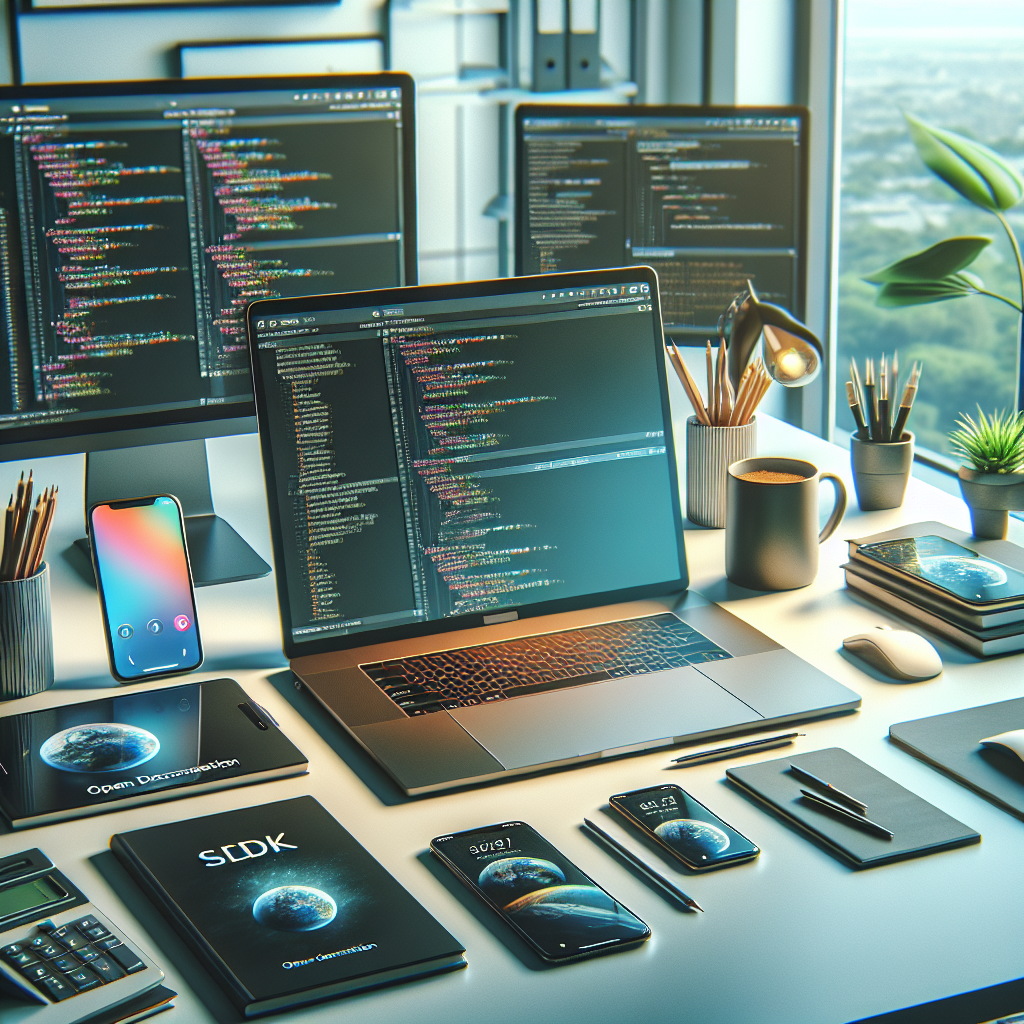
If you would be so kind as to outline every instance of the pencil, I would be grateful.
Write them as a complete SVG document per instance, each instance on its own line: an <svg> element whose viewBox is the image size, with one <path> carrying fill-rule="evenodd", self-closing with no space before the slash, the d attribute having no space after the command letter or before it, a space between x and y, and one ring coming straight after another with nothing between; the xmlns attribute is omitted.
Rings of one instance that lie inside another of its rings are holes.
<svg viewBox="0 0 1024 1024"><path fill-rule="evenodd" d="M715 377L711 345L710 339L706 345L707 394L708 396L707 403L707 407L710 423L714 426L717 422L717 417L714 398L715 388Z"/></svg>
<svg viewBox="0 0 1024 1024"><path fill-rule="evenodd" d="M32 577L38 570L38 566L41 562L42 547L45 542L44 533L49 516L52 498L52 489L43 492L41 499L41 506L38 525L32 532L29 541L26 545L25 568L24 577Z"/></svg>
<svg viewBox="0 0 1024 1024"><path fill-rule="evenodd" d="M19 556L14 578L18 580L26 578L26 572L30 551L36 542L41 516L44 498L40 495L37 499L36 504L31 514L29 526Z"/></svg>
<svg viewBox="0 0 1024 1024"><path fill-rule="evenodd" d="M32 571L33 576L38 571L43 561L45 547L55 514L57 491L60 489L54 486L51 490L50 500L45 521L42 528L41 535L35 562Z"/></svg>
<svg viewBox="0 0 1024 1024"><path fill-rule="evenodd" d="M669 355L675 370L687 394L698 420L705 425L710 425L710 420L702 400L696 383L685 364L681 354L673 341L669 340Z"/></svg>
<svg viewBox="0 0 1024 1024"><path fill-rule="evenodd" d="M723 337L720 342L717 367L720 399L718 425L727 425L731 415L733 398L726 368L727 361L726 344Z"/></svg>
<svg viewBox="0 0 1024 1024"><path fill-rule="evenodd" d="M916 397L918 374L916 370L911 373L904 391L899 409L893 428L893 441L900 441Z"/></svg>
<svg viewBox="0 0 1024 1024"><path fill-rule="evenodd" d="M867 360L864 383L866 411L869 427L869 441L879 441L879 433L878 412L875 394L874 368L872 360Z"/></svg>
<svg viewBox="0 0 1024 1024"><path fill-rule="evenodd" d="M847 381L846 388L848 402L857 425L857 431L855 436L862 439L866 436L867 429L862 410L857 398L854 385L851 381Z"/></svg>
<svg viewBox="0 0 1024 1024"><path fill-rule="evenodd" d="M12 493L10 497L5 517L3 552L0 558L0 580L6 580L6 564L10 556L13 544L13 539L15 519L15 513L14 494Z"/></svg>
<svg viewBox="0 0 1024 1024"><path fill-rule="evenodd" d="M864 394L860 377L855 360L851 358L851 379L854 385L858 400L863 411L865 404Z"/></svg>

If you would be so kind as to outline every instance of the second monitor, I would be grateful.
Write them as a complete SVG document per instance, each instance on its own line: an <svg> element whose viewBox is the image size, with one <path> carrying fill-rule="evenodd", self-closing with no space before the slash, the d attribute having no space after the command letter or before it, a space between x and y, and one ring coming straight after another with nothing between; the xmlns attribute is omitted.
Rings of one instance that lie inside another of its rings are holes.
<svg viewBox="0 0 1024 1024"><path fill-rule="evenodd" d="M650 265L658 272L665 332L680 342L702 342L716 331L718 320L734 296L752 279L760 296L803 317L807 163L807 110L796 107L756 108L733 107L526 105L518 107L516 121L516 274L534 274L639 264Z"/></svg>

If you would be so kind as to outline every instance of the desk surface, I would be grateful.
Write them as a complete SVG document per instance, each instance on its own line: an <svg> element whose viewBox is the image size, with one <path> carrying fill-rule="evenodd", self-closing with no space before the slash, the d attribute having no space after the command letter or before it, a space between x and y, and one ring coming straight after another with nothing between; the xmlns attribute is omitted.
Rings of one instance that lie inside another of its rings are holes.
<svg viewBox="0 0 1024 1024"><path fill-rule="evenodd" d="M946 669L932 682L892 683L840 652L843 637L881 623L902 624L883 611L853 598L843 587L844 539L930 518L969 530L968 510L960 500L913 480L903 509L865 514L857 511L846 452L763 416L759 452L802 457L842 475L851 491L851 509L836 535L822 547L818 580L806 589L757 595L724 579L723 531L689 529L685 536L692 586L862 695L864 707L853 715L803 725L794 752L840 745L984 835L978 845L856 873L767 814L725 782L725 768L757 757L666 772L667 751L417 800L407 800L311 699L295 691L282 654L272 578L201 589L197 599L208 657L201 678L229 674L270 711L311 762L308 776L189 798L16 833L0 832L0 856L38 845L99 905L140 937L180 994L175 1018L189 1023L238 1019L177 938L124 878L106 847L112 832L312 793L468 948L466 971L334 1001L284 1016L301 1021L456 1022L460 1021L601 1022L684 1019L710 1024L839 1024L1001 983L1024 975L1024 824L896 748L885 738L892 723L1022 695L1023 655L980 661L935 638ZM636 951L553 969L545 968L424 851L433 835L509 819L525 819L651 925L653 939ZM643 849L605 814L610 793L666 782L681 784L763 848L758 861L705 876L674 876L707 909L704 915L681 913L578 829L584 815L605 823L633 849ZM97 697L116 689L107 673L98 601L67 549L81 532L82 458L36 460L39 484L60 483L62 501L50 545L58 685L52 691L0 706L0 715ZM257 441L252 435L208 442L217 508L264 557L271 561ZM1024 543L1024 525L1013 520L1011 539Z"/></svg>

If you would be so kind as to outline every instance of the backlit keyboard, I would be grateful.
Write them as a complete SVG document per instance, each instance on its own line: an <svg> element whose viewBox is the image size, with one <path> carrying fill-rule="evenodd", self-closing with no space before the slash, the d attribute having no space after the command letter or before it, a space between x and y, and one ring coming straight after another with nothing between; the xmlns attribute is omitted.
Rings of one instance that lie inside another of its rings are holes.
<svg viewBox="0 0 1024 1024"><path fill-rule="evenodd" d="M409 717L625 676L632 676L730 658L730 654L671 613L657 615L376 663L359 666Z"/></svg>

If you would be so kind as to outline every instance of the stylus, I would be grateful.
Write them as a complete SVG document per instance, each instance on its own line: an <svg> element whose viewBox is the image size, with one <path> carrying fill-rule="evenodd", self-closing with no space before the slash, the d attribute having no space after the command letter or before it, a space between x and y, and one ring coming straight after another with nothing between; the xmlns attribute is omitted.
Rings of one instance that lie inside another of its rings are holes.
<svg viewBox="0 0 1024 1024"><path fill-rule="evenodd" d="M894 839L894 833L883 826L847 808L840 804L801 788L801 794L803 798L833 812L853 824L867 831L876 833L890 840Z"/></svg>
<svg viewBox="0 0 1024 1024"><path fill-rule="evenodd" d="M793 738L805 735L797 732L765 737L724 747L695 752L673 759L672 764L685 767L702 762L727 758L734 754L753 753L792 743Z"/></svg>
<svg viewBox="0 0 1024 1024"><path fill-rule="evenodd" d="M827 781L800 767L791 763L790 770L799 778L814 785L824 788L832 799L861 814L866 814L868 809L867 804L839 789Z"/></svg>
<svg viewBox="0 0 1024 1024"><path fill-rule="evenodd" d="M703 908L699 906L695 900L662 876L628 849L589 820L584 818L584 825L597 837L645 875L651 881L689 909L703 912Z"/></svg>

